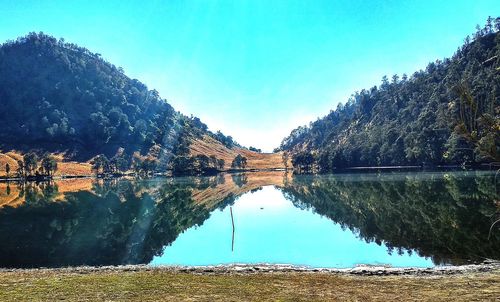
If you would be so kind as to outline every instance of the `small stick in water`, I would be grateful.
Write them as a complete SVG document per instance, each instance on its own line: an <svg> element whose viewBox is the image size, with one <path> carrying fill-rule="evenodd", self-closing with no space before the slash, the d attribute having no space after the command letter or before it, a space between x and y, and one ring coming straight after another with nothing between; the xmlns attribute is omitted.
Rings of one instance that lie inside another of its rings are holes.
<svg viewBox="0 0 500 302"><path fill-rule="evenodd" d="M232 207L230 207L231 218L232 224L232 251L234 251L234 231L235 233L234 221L232 209Z"/></svg>

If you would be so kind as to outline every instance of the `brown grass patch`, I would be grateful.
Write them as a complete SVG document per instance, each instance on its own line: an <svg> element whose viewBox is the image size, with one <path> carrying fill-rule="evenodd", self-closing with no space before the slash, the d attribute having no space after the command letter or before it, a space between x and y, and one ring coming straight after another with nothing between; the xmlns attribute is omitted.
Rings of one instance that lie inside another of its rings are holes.
<svg viewBox="0 0 500 302"><path fill-rule="evenodd" d="M58 169L55 174L55 176L85 176L92 175L92 166L90 163L68 162L58 162Z"/></svg>
<svg viewBox="0 0 500 302"><path fill-rule="evenodd" d="M17 160L18 160L22 159L22 155L18 154L14 152L8 152L6 153L0 153L0 176L6 176L6 164L9 164L10 168L9 176L13 176L15 175L18 168Z"/></svg>
<svg viewBox="0 0 500 302"><path fill-rule="evenodd" d="M78 162L73 162L65 161L64 153L54 153L50 155L55 157L58 165L58 169L55 174L55 176L83 176L92 175L91 163L85 162L82 163ZM15 151L8 151L10 152L0 153L0 177L6 177L6 164L8 163L10 167L10 171L9 176L15 178L18 167L17 161L23 159L23 154L19 152Z"/></svg>
<svg viewBox="0 0 500 302"><path fill-rule="evenodd" d="M239 154L247 158L247 169L284 169L285 167L282 157L282 152L276 153L259 153L236 147L232 149L226 147L216 140L208 136L205 136L201 139L193 139L190 146L190 151L191 155L203 154L209 156L213 155L216 157L225 161L225 169L230 169L233 159Z"/></svg>

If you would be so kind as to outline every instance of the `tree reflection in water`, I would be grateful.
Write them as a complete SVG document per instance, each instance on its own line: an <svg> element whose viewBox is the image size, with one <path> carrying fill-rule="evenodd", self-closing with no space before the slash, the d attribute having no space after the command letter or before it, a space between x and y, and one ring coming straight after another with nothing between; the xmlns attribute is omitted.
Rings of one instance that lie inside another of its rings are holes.
<svg viewBox="0 0 500 302"><path fill-rule="evenodd" d="M470 262L481 262L487 259L500 259L500 232L494 230L488 240L489 228L499 210L499 195L495 192L494 173L473 172L370 174L358 174L327 176L297 176L283 190L283 194L297 206L303 208L313 208L315 212L328 218L355 233L367 242L374 242L387 245L389 253L396 252L401 253L405 250L416 253L421 256L430 257L435 264L464 264Z"/></svg>
<svg viewBox="0 0 500 302"><path fill-rule="evenodd" d="M494 228L488 241L489 228L499 210L499 195L495 192L494 174L479 172L452 172L444 173L345 174L324 176L291 176L284 174L219 175L214 177L138 180L88 180L84 189L68 189L68 184L44 183L6 184L2 197L24 201L12 206L0 207L0 267L54 267L84 265L146 264L159 255L186 229L203 224L213 210L232 205L239 196L247 192L257 190L266 185L275 185L297 208L310 208L353 232L364 241L387 245L389 253L408 251L430 258L437 264L460 264L500 258L500 232Z"/></svg>
<svg viewBox="0 0 500 302"><path fill-rule="evenodd" d="M57 186L49 183L24 185L20 193L26 196L26 201L18 207L4 207L0 209L0 267L23 267L91 265L108 265L148 263L156 255L161 254L164 246L170 244L184 230L194 225L201 225L209 216L212 209L194 201L191 196L193 189L207 184L207 178L202 183L163 181L137 181L121 180L95 182L91 190L68 193L64 195L64 201L55 202Z"/></svg>

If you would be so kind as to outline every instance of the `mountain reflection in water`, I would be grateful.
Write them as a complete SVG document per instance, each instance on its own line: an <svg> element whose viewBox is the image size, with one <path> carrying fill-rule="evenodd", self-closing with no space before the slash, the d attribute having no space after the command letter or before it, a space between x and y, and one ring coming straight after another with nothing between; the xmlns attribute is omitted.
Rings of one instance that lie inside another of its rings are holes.
<svg viewBox="0 0 500 302"><path fill-rule="evenodd" d="M466 172L441 172L346 174L319 176L293 176L280 172L229 174L199 178L162 178L146 180L122 179L105 180L75 179L36 184L0 183L0 267L53 267L87 265L146 264L176 256L176 245L171 245L181 233L194 234L201 231L208 219L216 219L217 213L236 203L237 215L245 217L245 210L238 210L238 198L246 193L258 191L265 186L272 186L293 205L294 222L307 214L310 220L327 218L328 225L338 224L347 234L369 244L381 245L389 254L413 254L430 259L435 264L460 264L500 258L500 231L496 227L488 240L490 225L499 215L499 196L496 192L494 173L470 171ZM307 258L308 248L298 244L287 247L289 255L304 253ZM275 222L286 225L286 219L266 218L262 213L262 221L254 219L254 224ZM317 265L323 266L337 266L338 260L332 254ZM329 229L318 226L310 236L312 241L317 237L325 236ZM281 231L272 238L287 238L286 227L281 226ZM236 220L235 244L238 249L238 220ZM292 262L296 259L283 254L281 260ZM190 252L192 257L204 252L193 248ZM254 235L265 239L267 232ZM266 204L258 205L265 214ZM228 216L227 229L232 227ZM223 238L231 244L231 237ZM258 247L246 246L249 250Z"/></svg>

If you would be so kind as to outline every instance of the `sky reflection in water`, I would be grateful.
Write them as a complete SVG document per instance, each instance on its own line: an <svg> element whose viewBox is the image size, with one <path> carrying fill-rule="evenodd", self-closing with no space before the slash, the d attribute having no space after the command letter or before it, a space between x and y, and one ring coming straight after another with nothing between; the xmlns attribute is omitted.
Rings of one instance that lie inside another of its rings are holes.
<svg viewBox="0 0 500 302"><path fill-rule="evenodd" d="M165 249L164 254L153 259L151 265L205 265L239 263L271 263L304 265L314 267L352 267L358 264L387 264L400 267L426 267L433 266L432 261L414 254L410 255L406 252L400 256L396 251L390 255L384 245L364 242L349 230L343 230L339 225L309 209L301 210L284 197L280 190L268 185L257 192L244 194L235 203L233 210L235 222L235 236L234 251L231 251L232 228L229 207L212 213L211 217L199 227L192 227L181 234L173 244Z"/></svg>
<svg viewBox="0 0 500 302"><path fill-rule="evenodd" d="M64 266L141 264L162 265L210 265L240 263L271 263L305 265L313 267L351 267L360 264L424 267L437 265L477 263L487 259L500 259L500 229L496 226L488 239L491 224L500 217L494 172L465 171L461 172L365 173L312 176L291 176L280 172L219 175L215 177L134 180L130 179L113 179L109 180L79 179L59 180L52 183L0 183L0 267L60 267ZM232 233L230 209L233 210L235 225L234 251L231 251Z"/></svg>

